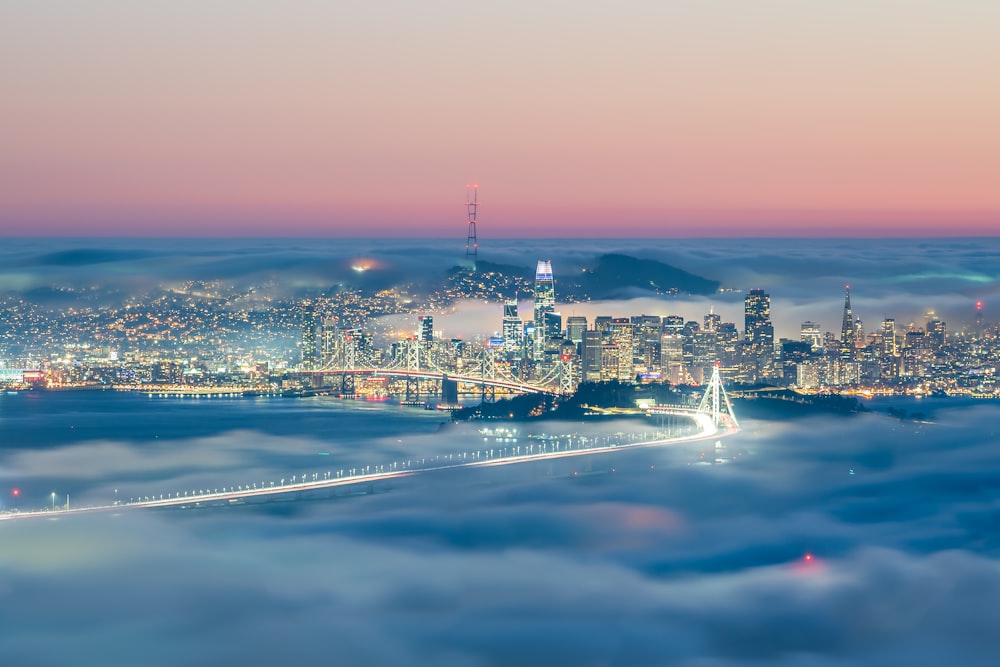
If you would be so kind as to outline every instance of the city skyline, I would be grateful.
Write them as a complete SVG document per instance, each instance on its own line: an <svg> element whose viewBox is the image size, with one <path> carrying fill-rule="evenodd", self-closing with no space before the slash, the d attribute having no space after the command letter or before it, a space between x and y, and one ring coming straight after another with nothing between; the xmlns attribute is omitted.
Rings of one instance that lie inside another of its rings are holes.
<svg viewBox="0 0 1000 667"><path fill-rule="evenodd" d="M850 2L822 5L773 0L748 4L731 0L700 3L506 3L502 8L450 2L341 5L307 3L135 3L107 0L94 4L7 2L0 25L0 75L7 90L0 135L0 235L139 236L460 236L465 229L464 188L471 181L482 184L479 237L568 236L994 236L1000 220L995 175L1000 172L1000 95L991 83L999 60L992 42L1000 8L984 0L955 3Z"/></svg>
<svg viewBox="0 0 1000 667"><path fill-rule="evenodd" d="M992 665L997 643L988 627L1000 588L995 535L997 454L998 266L1000 239L872 242L747 241L491 242L477 272L466 266L460 237L457 243L415 242L122 240L10 239L0 247L0 516L7 539L0 560L15 604L6 609L0 653L18 662L172 665L194 651L210 662L345 661L353 665L580 664L760 666L811 663L852 667L874 663ZM576 274L607 251L654 258L709 277L723 290L700 295L627 290L611 300L561 304ZM682 443L690 424L711 421L706 369L726 375L740 432ZM463 342L450 339L461 314L508 335ZM851 285L849 337L862 319L865 344L841 360L846 283ZM534 280L540 279L542 321L558 327L539 350L526 336L534 326ZM453 277L424 302L410 288L434 274ZM489 269L491 261L525 268L517 282ZM485 419L464 424L456 403ZM459 297L475 310L458 314L448 303ZM573 388L574 375L602 383ZM921 316L911 332L907 313Z"/></svg>
<svg viewBox="0 0 1000 667"><path fill-rule="evenodd" d="M850 286L845 286L840 331L818 324L818 305L829 298L805 290L804 319L789 325L784 300L772 311L772 294L761 288L722 287L698 294L649 279L644 299L595 300L571 277L581 269L568 262L566 272L555 271L552 260L536 260L533 284L523 270L488 263L433 271L422 260L410 271L394 268L395 283L320 283L292 288L215 279L153 284L140 290L103 285L93 272L89 289L51 285L49 291L15 290L3 298L5 321L0 324L0 375L19 385L57 387L109 387L129 391L274 391L295 389L390 394L384 376L360 389L349 377L369 369L450 374L468 383L478 369L493 379L553 391L567 396L586 380L699 386L716 368L725 382L766 383L808 391L829 387L854 392L942 392L992 394L993 323L982 300L953 302L941 316L930 306L896 328L896 310L883 310L883 319L867 326L851 306ZM123 268L133 253L90 250L38 254L37 242L27 242L11 255L11 265L105 264L109 279ZM640 265L650 271L642 279L663 275L663 266L618 254L618 270ZM388 259L352 259L350 273L359 274L388 269ZM608 293L621 292L628 279L617 278ZM410 381L405 388L407 403L418 388ZM562 299L556 287L562 278L569 291ZM226 253L247 254L232 243ZM851 255L867 248L856 240ZM693 277L682 271L675 275L685 282ZM737 307L744 315L740 330ZM773 316L786 324L776 328Z"/></svg>

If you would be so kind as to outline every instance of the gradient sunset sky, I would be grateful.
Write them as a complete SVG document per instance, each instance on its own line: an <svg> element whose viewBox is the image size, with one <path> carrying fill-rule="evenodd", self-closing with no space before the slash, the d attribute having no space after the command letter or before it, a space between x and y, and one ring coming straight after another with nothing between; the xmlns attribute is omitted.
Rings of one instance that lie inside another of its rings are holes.
<svg viewBox="0 0 1000 667"><path fill-rule="evenodd" d="M481 184L480 236L902 236L995 235L1000 229L1000 5L996 0L671 0L462 2L434 0L149 0L4 0L0 13L0 235L170 235L465 236L465 184Z"/></svg>

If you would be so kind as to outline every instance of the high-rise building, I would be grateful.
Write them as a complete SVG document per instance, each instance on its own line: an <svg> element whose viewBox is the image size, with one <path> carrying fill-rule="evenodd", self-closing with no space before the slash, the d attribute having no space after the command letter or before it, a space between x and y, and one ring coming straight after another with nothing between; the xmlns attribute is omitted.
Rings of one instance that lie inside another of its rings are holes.
<svg viewBox="0 0 1000 667"><path fill-rule="evenodd" d="M710 309L710 313L704 316L703 321L703 331L710 332L717 332L721 324L721 316L714 313L714 309Z"/></svg>
<svg viewBox="0 0 1000 667"><path fill-rule="evenodd" d="M622 382L631 382L635 376L635 368L633 352L634 326L628 318L615 318L609 328L610 341L617 359L617 366L616 379Z"/></svg>
<svg viewBox="0 0 1000 667"><path fill-rule="evenodd" d="M661 359L660 364L663 377L672 384L681 384L686 380L683 368L683 352L684 336L678 333L670 333L664 332L661 337Z"/></svg>
<svg viewBox="0 0 1000 667"><path fill-rule="evenodd" d="M563 332L562 317L560 313L556 312L548 312L543 314L543 319L545 324L544 329L544 334L545 340L559 339L563 337Z"/></svg>
<svg viewBox="0 0 1000 667"><path fill-rule="evenodd" d="M660 337L662 329L662 317L655 315L647 315L632 316L631 321L634 326L633 356L637 361L641 360L647 371L654 371L659 369L660 345Z"/></svg>
<svg viewBox="0 0 1000 667"><path fill-rule="evenodd" d="M603 334L607 333L614 318L610 316L596 316L594 322L594 329Z"/></svg>
<svg viewBox="0 0 1000 667"><path fill-rule="evenodd" d="M312 302L303 303L301 324L302 328L302 360L303 366L312 368L316 363L318 359L318 338L317 333L318 323L316 318L315 307Z"/></svg>
<svg viewBox="0 0 1000 667"><path fill-rule="evenodd" d="M928 343L931 349L939 350L945 345L946 335L946 326L945 322L939 319L933 311L927 313L926 332Z"/></svg>
<svg viewBox="0 0 1000 667"><path fill-rule="evenodd" d="M662 324L661 329L663 334L681 334L685 324L684 316L676 315L667 315L662 318Z"/></svg>
<svg viewBox="0 0 1000 667"><path fill-rule="evenodd" d="M820 325L815 322L808 321L801 323L800 330L800 342L809 343L814 351L820 349L823 345L823 338Z"/></svg>
<svg viewBox="0 0 1000 667"><path fill-rule="evenodd" d="M900 372L900 357L894 319L890 318L885 318L881 324L880 345L879 351L881 358L879 365L880 370L879 373L881 377L888 378L895 378L899 376Z"/></svg>
<svg viewBox="0 0 1000 667"><path fill-rule="evenodd" d="M774 331L770 316L770 296L763 289L751 289L745 298L745 307L744 370L747 379L754 380L772 375L773 371L774 345Z"/></svg>
<svg viewBox="0 0 1000 667"><path fill-rule="evenodd" d="M502 323L502 334L504 342L504 353L508 360L511 361L521 358L524 339L524 333L523 320L519 317L517 303L516 299L504 302L504 313Z"/></svg>
<svg viewBox="0 0 1000 667"><path fill-rule="evenodd" d="M717 334L718 341L717 348L719 359L722 365L720 372L728 371L731 374L733 368L738 364L738 348L739 334L735 323L729 322L723 322L719 324Z"/></svg>
<svg viewBox="0 0 1000 667"><path fill-rule="evenodd" d="M429 344L433 342L433 317L429 315L417 317L420 323L419 341L422 343Z"/></svg>
<svg viewBox="0 0 1000 667"><path fill-rule="evenodd" d="M602 336L601 332L594 330L585 330L582 335L581 352L582 369L581 377L584 382L597 382L601 380L602 358Z"/></svg>
<svg viewBox="0 0 1000 667"><path fill-rule="evenodd" d="M566 321L566 337L571 341L577 344L581 343L583 339L583 332L587 330L587 319L583 316L569 316Z"/></svg>
<svg viewBox="0 0 1000 667"><path fill-rule="evenodd" d="M816 355L810 342L798 340L781 339L779 347L780 351L781 373L782 381L786 386L796 384L798 380L799 366L804 363L814 360Z"/></svg>
<svg viewBox="0 0 1000 667"><path fill-rule="evenodd" d="M895 321L891 318L887 318L883 320L881 328L881 352L883 357L887 358L896 357L898 353L895 328Z"/></svg>
<svg viewBox="0 0 1000 667"><path fill-rule="evenodd" d="M806 361L796 365L796 373L795 386L802 389L813 389L820 386L820 380L819 365L814 361Z"/></svg>
<svg viewBox="0 0 1000 667"><path fill-rule="evenodd" d="M857 331L856 329L850 299L850 290L849 285L845 287L845 302L843 315L841 336L839 348L839 358L844 361L854 361L856 354Z"/></svg>
<svg viewBox="0 0 1000 667"><path fill-rule="evenodd" d="M535 280L533 318L535 336L534 345L536 353L540 353L544 347L546 326L545 314L554 312L555 301L554 280L551 261L547 260L539 260L537 263Z"/></svg>

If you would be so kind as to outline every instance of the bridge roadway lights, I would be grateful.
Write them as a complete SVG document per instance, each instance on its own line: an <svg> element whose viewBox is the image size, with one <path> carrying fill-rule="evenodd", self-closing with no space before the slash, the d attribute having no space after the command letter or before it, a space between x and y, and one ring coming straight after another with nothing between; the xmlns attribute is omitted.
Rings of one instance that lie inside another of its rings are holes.
<svg viewBox="0 0 1000 667"><path fill-rule="evenodd" d="M349 475L342 470L332 480L330 473L322 482L315 474L311 483L305 475L291 477L292 485L285 485L286 479L281 477L280 482L263 483L252 491L248 487L239 493L225 490L221 493L204 489L180 492L172 499L169 493L166 500L148 496L132 496L128 501L132 508L201 505L206 502L236 501L258 496L271 500L273 496L291 493L300 495L307 491L359 484L365 484L371 493L377 481L389 482L393 477L453 468L515 464L528 461L603 453L634 447L651 447L723 437L738 432L739 426L733 413L714 414L714 405L707 411L684 407L662 407L648 411L654 414L665 414L692 419L698 427L695 433L667 438L657 432L650 441L647 434L619 434L614 442L609 435L600 440L579 438L574 446L572 435L568 434L535 447L533 442L530 451L537 449L539 453L521 454L521 447L495 448L474 452L470 462L467 453L460 457L464 462L455 464L453 457L421 458L420 463L424 468L413 469L409 460L402 471L397 471L394 463L386 473L386 466L368 466L352 468ZM65 514L119 509L123 505L115 503L111 505L58 510ZM55 511L53 498L53 508L31 513L0 514L0 520L50 515Z"/></svg>

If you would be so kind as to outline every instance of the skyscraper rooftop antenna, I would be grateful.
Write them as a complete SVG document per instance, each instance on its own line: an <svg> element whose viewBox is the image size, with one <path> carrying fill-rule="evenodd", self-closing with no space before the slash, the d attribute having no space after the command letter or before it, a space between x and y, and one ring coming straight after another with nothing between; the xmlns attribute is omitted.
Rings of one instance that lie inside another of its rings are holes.
<svg viewBox="0 0 1000 667"><path fill-rule="evenodd" d="M478 184L467 185L467 202L466 202L468 221L468 230L466 250L466 258L472 262L474 269L476 264L478 247L476 224L478 204Z"/></svg>

